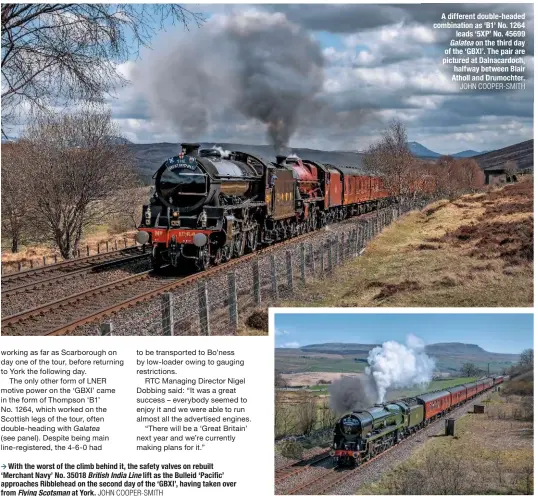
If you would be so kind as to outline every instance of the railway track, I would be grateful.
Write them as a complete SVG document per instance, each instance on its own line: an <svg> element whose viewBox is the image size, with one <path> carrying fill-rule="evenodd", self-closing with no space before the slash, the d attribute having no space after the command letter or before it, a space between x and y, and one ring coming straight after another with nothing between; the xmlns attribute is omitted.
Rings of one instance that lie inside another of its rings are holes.
<svg viewBox="0 0 538 496"><path fill-rule="evenodd" d="M8 335L63 335L86 324L104 319L122 310L152 299L162 294L193 283L256 257L319 234L320 229L270 245L258 251L210 268L203 272L187 276L167 276L151 271L146 271L88 289L2 318L2 333ZM70 261L2 277L2 296L4 296L4 286L6 282L12 286L5 289L7 295L30 292L37 287L49 284L57 284L65 278L98 269L106 264L118 264L137 256L149 256L138 251L138 255L132 254L136 247L107 253ZM341 224L375 216L376 212L371 212L337 223ZM103 260L114 255L118 258ZM121 252L123 257L117 257Z"/></svg>
<svg viewBox="0 0 538 496"><path fill-rule="evenodd" d="M159 295L193 283L239 264L287 245L311 237L320 231L314 231L278 243L220 265L212 267L205 271L188 276L173 277L162 275L153 271L146 271L95 287L46 304L34 307L19 313L2 318L2 333L8 335L63 335L83 325L100 320L126 308L132 307L142 302L147 301Z"/></svg>
<svg viewBox="0 0 538 496"><path fill-rule="evenodd" d="M324 471L317 477L295 487L285 494L309 494L316 495L331 494L332 489L340 483L349 477L357 475L362 469L372 463L376 462L396 448L406 444L422 433L431 426L437 425L449 415L447 414L432 422L427 426L404 439L399 443L388 448L369 460L354 468L340 468L336 467L328 471ZM478 399L480 399L485 395L481 394L470 401L450 412L450 414L459 411L472 405ZM287 477L275 481L275 483L279 482ZM485 393L491 393L490 389ZM295 472L293 475L299 472Z"/></svg>
<svg viewBox="0 0 538 496"><path fill-rule="evenodd" d="M275 484L280 482L293 476L311 467L321 463L331 458L328 450L327 451L308 460L297 462L292 463L281 468L276 470L275 475Z"/></svg>
<svg viewBox="0 0 538 496"><path fill-rule="evenodd" d="M52 284L57 284L66 278L75 277L87 273L91 271L95 271L149 257L149 253L143 253L141 249L137 247L133 247L125 249L118 250L62 262L37 268L4 275L1 276L2 297L8 297L17 294L30 292L36 289L42 288Z"/></svg>

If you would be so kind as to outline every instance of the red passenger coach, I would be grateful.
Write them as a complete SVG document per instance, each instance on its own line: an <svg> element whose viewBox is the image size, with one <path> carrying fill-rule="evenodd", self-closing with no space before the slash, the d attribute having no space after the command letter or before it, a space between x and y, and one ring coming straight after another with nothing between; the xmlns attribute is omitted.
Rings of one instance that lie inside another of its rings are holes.
<svg viewBox="0 0 538 496"><path fill-rule="evenodd" d="M449 409L451 405L451 394L447 391L441 391L439 392L429 393L417 397L418 402L424 405L425 421L442 414L445 411Z"/></svg>
<svg viewBox="0 0 538 496"><path fill-rule="evenodd" d="M450 388L446 390L450 393L451 399L451 407L453 407L467 400L467 388L464 386L458 386L451 388Z"/></svg>
<svg viewBox="0 0 538 496"><path fill-rule="evenodd" d="M477 394L477 386L476 382L474 382L467 385L467 399L469 399L473 397Z"/></svg>
<svg viewBox="0 0 538 496"><path fill-rule="evenodd" d="M328 200L326 199L326 208L330 207L341 206L343 201L343 189L340 171L330 167L328 167L329 183L328 188Z"/></svg>

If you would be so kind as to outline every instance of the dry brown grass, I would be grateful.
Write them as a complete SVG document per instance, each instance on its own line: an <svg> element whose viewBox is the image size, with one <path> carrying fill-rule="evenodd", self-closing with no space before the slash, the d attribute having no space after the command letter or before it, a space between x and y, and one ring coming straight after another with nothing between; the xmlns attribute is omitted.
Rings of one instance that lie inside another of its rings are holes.
<svg viewBox="0 0 538 496"><path fill-rule="evenodd" d="M22 246L18 253L13 253L6 247L2 247L1 257L4 268L8 270L15 270L19 262L23 264L25 268L29 268L29 263L32 259L36 267L42 265L43 257L47 257L47 264L53 263L53 259L56 254L58 261L63 261L58 250L50 245L41 244L35 245ZM133 239L136 231L132 230L118 234L112 235L105 229L94 232L84 237L80 245L81 255L86 256L86 246L90 246L90 254L93 255L97 253L97 244L99 243L101 252L105 251L107 240L109 244L109 250L113 250L115 240L118 244L118 248L124 248L124 239L128 239L128 246L133 246Z"/></svg>
<svg viewBox="0 0 538 496"><path fill-rule="evenodd" d="M532 182L524 182L483 193L465 196L451 202L445 200L429 206L423 212L412 212L387 228L369 244L363 256L337 268L333 276L324 280L311 282L296 300L284 302L282 306L325 306L348 307L379 306L412 307L533 306L533 243Z"/></svg>

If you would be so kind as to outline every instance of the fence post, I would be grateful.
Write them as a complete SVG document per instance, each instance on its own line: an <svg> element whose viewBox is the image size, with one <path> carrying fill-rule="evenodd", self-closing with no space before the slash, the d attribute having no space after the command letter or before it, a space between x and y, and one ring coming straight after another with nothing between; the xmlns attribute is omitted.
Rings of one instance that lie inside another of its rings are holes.
<svg viewBox="0 0 538 496"><path fill-rule="evenodd" d="M43 256L43 266L47 265L46 264L46 256Z"/></svg>
<svg viewBox="0 0 538 496"><path fill-rule="evenodd" d="M270 254L271 276L272 290L274 298L277 299L279 298L279 292L278 281L277 272L276 259L274 254L272 254L271 256Z"/></svg>
<svg viewBox="0 0 538 496"><path fill-rule="evenodd" d="M81 256L81 254L80 249L77 249L77 257L80 258Z"/></svg>
<svg viewBox="0 0 538 496"><path fill-rule="evenodd" d="M117 238L114 242L114 249L117 250L118 248Z"/></svg>
<svg viewBox="0 0 538 496"><path fill-rule="evenodd" d="M124 238L124 247L127 248L127 238Z"/></svg>
<svg viewBox="0 0 538 496"><path fill-rule="evenodd" d="M325 277L325 256L324 243L321 243L320 250L320 263L321 273L321 277Z"/></svg>
<svg viewBox="0 0 538 496"><path fill-rule="evenodd" d="M19 260L18 265L18 271L19 273L22 269L22 264Z"/></svg>
<svg viewBox="0 0 538 496"><path fill-rule="evenodd" d="M330 240L328 242L328 269L329 273L332 273L333 269L333 256L332 251L333 253L332 244Z"/></svg>
<svg viewBox="0 0 538 496"><path fill-rule="evenodd" d="M311 242L309 245L309 256L310 264L309 264L311 271L314 276L315 273L315 257L314 252L313 245Z"/></svg>
<svg viewBox="0 0 538 496"><path fill-rule="evenodd" d="M97 246L97 254L100 254L100 244L98 241Z"/></svg>
<svg viewBox="0 0 538 496"><path fill-rule="evenodd" d="M90 249L89 245L87 245L86 252L87 252L87 256L90 256Z"/></svg>
<svg viewBox="0 0 538 496"><path fill-rule="evenodd" d="M113 328L113 324L110 322L105 322L100 324L100 335L103 336L111 336L112 334Z"/></svg>
<svg viewBox="0 0 538 496"><path fill-rule="evenodd" d="M30 259L30 268L33 269L34 263L33 264L33 259Z"/></svg>
<svg viewBox="0 0 538 496"><path fill-rule="evenodd" d="M228 274L228 290L229 296L228 300L229 306L229 310L230 326L235 330L238 326L238 319L237 296L236 279L235 272L233 271Z"/></svg>
<svg viewBox="0 0 538 496"><path fill-rule="evenodd" d="M288 289L291 293L293 290L293 271L292 258L292 254L290 250L286 251L286 263L287 281Z"/></svg>
<svg viewBox="0 0 538 496"><path fill-rule="evenodd" d="M300 272L301 280L303 284L306 284L306 252L304 242L300 244Z"/></svg>
<svg viewBox="0 0 538 496"><path fill-rule="evenodd" d="M209 305L208 296L207 281L199 281L198 284L199 315L200 325L200 334L206 336L210 335Z"/></svg>
<svg viewBox="0 0 538 496"><path fill-rule="evenodd" d="M54 258L54 262L56 265L57 261L57 256L55 253Z"/></svg>
<svg viewBox="0 0 538 496"><path fill-rule="evenodd" d="M258 258L255 258L252 263L253 275L253 280L254 300L257 307L261 304L261 290L260 279L259 266L259 262Z"/></svg>
<svg viewBox="0 0 538 496"><path fill-rule="evenodd" d="M335 244L334 242L333 257L333 270L338 264L338 245L339 239L337 235L334 239Z"/></svg>
<svg viewBox="0 0 538 496"><path fill-rule="evenodd" d="M340 244L341 258L341 263L345 263L344 262L346 258L345 241L345 233L343 232L342 231Z"/></svg>
<svg viewBox="0 0 538 496"><path fill-rule="evenodd" d="M108 253L109 249L109 243L110 242L106 241L106 250Z"/></svg>
<svg viewBox="0 0 538 496"><path fill-rule="evenodd" d="M162 322L163 336L174 336L174 321L173 312L172 297L172 293L168 292L161 295L161 306Z"/></svg>

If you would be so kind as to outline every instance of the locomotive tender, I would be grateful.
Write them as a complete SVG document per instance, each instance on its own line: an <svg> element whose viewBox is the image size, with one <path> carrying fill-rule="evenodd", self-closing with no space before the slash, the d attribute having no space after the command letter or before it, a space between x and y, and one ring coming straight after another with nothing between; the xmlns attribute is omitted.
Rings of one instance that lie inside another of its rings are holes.
<svg viewBox="0 0 538 496"><path fill-rule="evenodd" d="M277 156L275 162L267 162L251 154L235 151L225 156L217 149L200 149L200 145L184 143L179 154L166 160L155 174L155 193L144 209L136 240L141 244L152 243L152 265L156 269L168 264L174 267L192 267L198 271L256 250L261 245L267 245L320 228L330 223L387 206L397 200L384 186L381 178L366 175L357 169L329 165L294 157Z"/></svg>
<svg viewBox="0 0 538 496"><path fill-rule="evenodd" d="M497 376L439 391L428 393L415 397L379 405L363 410L354 411L342 417L335 426L332 450L331 454L336 465L341 466L356 466L374 457L458 406L482 393L504 382L505 378L501 376Z"/></svg>

